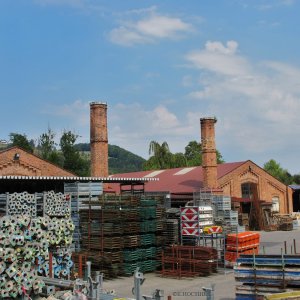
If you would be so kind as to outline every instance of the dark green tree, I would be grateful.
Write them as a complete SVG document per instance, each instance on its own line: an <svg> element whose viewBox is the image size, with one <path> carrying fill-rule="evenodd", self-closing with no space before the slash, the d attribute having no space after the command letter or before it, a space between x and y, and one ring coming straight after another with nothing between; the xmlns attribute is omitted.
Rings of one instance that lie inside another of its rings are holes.
<svg viewBox="0 0 300 300"><path fill-rule="evenodd" d="M70 131L64 131L61 137L60 141L60 145L62 153L64 158L63 167L68 170L80 176L88 176L89 174L89 159L85 156L81 155L79 151L75 148L75 143L78 137L79 136Z"/></svg>
<svg viewBox="0 0 300 300"><path fill-rule="evenodd" d="M186 147L185 148L185 152L184 154L186 158L187 164L189 166L200 166L202 163L202 149L201 144L196 141L190 141Z"/></svg>
<svg viewBox="0 0 300 300"><path fill-rule="evenodd" d="M171 167L174 168L186 167L187 165L187 160L184 154L179 152L179 153L172 154L172 163Z"/></svg>
<svg viewBox="0 0 300 300"><path fill-rule="evenodd" d="M48 127L48 131L39 136L38 143L38 145L37 150L38 148L38 153L42 158L47 160L61 167L63 167L64 162L64 158L61 152L58 151L56 147L57 145L54 140L55 136L55 133L49 128Z"/></svg>
<svg viewBox="0 0 300 300"><path fill-rule="evenodd" d="M293 177L287 170L282 168L280 164L273 159L270 159L269 161L264 164L264 169L273 176L280 181L285 184L288 185L293 183Z"/></svg>
<svg viewBox="0 0 300 300"><path fill-rule="evenodd" d="M23 135L18 133L10 133L9 137L12 144L12 146L16 146L20 147L25 150L31 153L33 153L34 149L34 141L32 140L29 141L26 135L24 133Z"/></svg>
<svg viewBox="0 0 300 300"><path fill-rule="evenodd" d="M163 142L162 145L155 141L151 141L149 147L149 151L150 159L145 162L144 166L144 170L145 170L166 169L171 167L172 165L172 154L169 149L167 142Z"/></svg>
<svg viewBox="0 0 300 300"><path fill-rule="evenodd" d="M197 166L202 165L202 145L196 141L195 140L190 142L189 142L187 146L185 148L185 152L184 154L186 158L188 167L189 166ZM216 151L217 163L220 164L225 162L221 154L217 149Z"/></svg>
<svg viewBox="0 0 300 300"><path fill-rule="evenodd" d="M202 151L201 144L196 141L191 141L185 148L185 153L176 153L174 154L170 152L167 142L163 142L161 145L155 141L152 141L150 144L149 151L150 157L144 165L144 170L148 170L163 169L179 167L194 166L198 166L202 164ZM224 163L222 156L217 149L217 163Z"/></svg>
<svg viewBox="0 0 300 300"><path fill-rule="evenodd" d="M293 183L296 184L300 184L300 174L295 174L293 177Z"/></svg>

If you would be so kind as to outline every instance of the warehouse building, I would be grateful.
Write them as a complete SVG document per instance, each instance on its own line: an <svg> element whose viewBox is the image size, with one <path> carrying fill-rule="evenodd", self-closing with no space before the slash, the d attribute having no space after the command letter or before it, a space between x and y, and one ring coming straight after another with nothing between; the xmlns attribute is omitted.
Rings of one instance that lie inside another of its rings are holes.
<svg viewBox="0 0 300 300"><path fill-rule="evenodd" d="M220 193L231 196L232 200L239 203L245 212L249 211L253 203L264 202L272 205L272 209L281 213L292 213L296 202L293 198L293 190L276 179L256 164L250 160L239 162L226 163L217 165L215 135L216 118L204 118L200 119L201 131L202 157L202 166L161 170L137 172L122 174L116 174L108 177L108 144L107 121L107 103L93 102L90 105L90 132L91 154L91 178L82 178L83 181L95 180L101 178L106 178L105 182L116 182L117 178L128 178L120 184L113 184L105 185L104 188L115 193L130 192L142 191L154 193L168 193L174 206L182 205L193 197L193 193L197 193L208 190L213 193ZM0 177L9 175L16 176L48 177L47 183L48 189L61 190L62 184L67 178L74 181L76 175L19 148L15 147L0 151ZM28 190L19 185L10 184L12 189ZM10 191L1 181L0 188L2 192ZM32 185L36 188L41 187L41 180L38 185L33 183L35 179L32 179ZM62 178L60 180L50 180L54 176ZM129 178L141 179L135 180L133 185Z"/></svg>
<svg viewBox="0 0 300 300"><path fill-rule="evenodd" d="M255 203L261 203L272 204L272 211L282 213L289 213L293 212L293 192L291 188L282 183L256 164L250 160L240 162L226 163L217 165L215 139L215 118L203 118L201 120L202 166L168 169L164 170L146 171L121 174L116 174L110 177L127 177L156 178L160 181L150 182L145 187L145 192L169 192L173 206L182 206L187 201L192 199L194 193L204 192L221 193L231 197L232 201L239 203L243 212L248 213ZM120 192L119 186L113 185L117 193Z"/></svg>

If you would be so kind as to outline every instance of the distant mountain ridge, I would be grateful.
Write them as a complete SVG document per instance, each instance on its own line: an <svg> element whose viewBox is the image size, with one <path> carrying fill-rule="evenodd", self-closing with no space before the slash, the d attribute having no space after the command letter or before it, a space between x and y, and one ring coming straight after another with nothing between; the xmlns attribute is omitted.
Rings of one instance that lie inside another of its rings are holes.
<svg viewBox="0 0 300 300"><path fill-rule="evenodd" d="M139 171L143 170L143 166L146 160L143 158L133 153L118 146L108 144L108 150L109 162L108 160L109 168L109 174L123 173ZM80 143L75 145L78 150L86 153L90 153L90 143Z"/></svg>

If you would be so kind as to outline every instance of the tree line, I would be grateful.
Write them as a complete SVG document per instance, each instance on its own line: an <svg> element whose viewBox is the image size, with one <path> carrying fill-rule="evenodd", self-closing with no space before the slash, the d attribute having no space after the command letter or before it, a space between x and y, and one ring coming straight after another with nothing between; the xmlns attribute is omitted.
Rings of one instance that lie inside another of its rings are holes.
<svg viewBox="0 0 300 300"><path fill-rule="evenodd" d="M59 140L59 144L55 143L55 138L56 134L49 128L48 131L40 135L37 141L37 146L34 140L29 140L25 134L13 133L9 135L12 146L18 146L31 153L33 153L42 158L48 161L77 175L82 176L89 176L90 172L90 160L88 156L83 153L81 153L76 149L75 144L76 141L79 136L74 133L70 131L64 130ZM61 148L58 151L58 145Z"/></svg>
<svg viewBox="0 0 300 300"><path fill-rule="evenodd" d="M88 143L82 144L76 144L76 141L79 136L70 131L64 130L59 140L58 145L55 141L56 134L50 129L38 137L37 144L33 139L29 140L25 134L13 133L9 135L12 146L18 146L31 153L33 153L44 159L57 165L79 176L90 176L90 146ZM188 143L183 153L179 152L175 153L171 152L167 142L159 143L155 141L151 141L149 145L149 159L146 160L128 151L117 146L109 145L109 162L110 174L131 172L145 170L157 170L173 168L198 166L202 165L202 144L194 140ZM272 158L262 166L266 171L283 183L287 185L294 184L300 184L300 174L292 175L277 162ZM220 152L217 149L217 163L220 164L225 162Z"/></svg>

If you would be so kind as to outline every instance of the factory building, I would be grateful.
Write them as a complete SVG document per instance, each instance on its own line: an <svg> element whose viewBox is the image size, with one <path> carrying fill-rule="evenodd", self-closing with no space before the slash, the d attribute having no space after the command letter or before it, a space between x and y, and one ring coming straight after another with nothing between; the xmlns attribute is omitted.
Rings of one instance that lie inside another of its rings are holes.
<svg viewBox="0 0 300 300"><path fill-rule="evenodd" d="M240 203L244 211L248 212L252 203L263 202L272 203L273 210L282 213L292 213L293 209L293 190L276 179L256 164L250 160L239 162L226 163L217 165L216 154L215 127L216 118L200 118L202 153L202 166L164 170L146 171L111 175L110 177L114 183L116 178L127 178L158 179L154 181L150 180L144 187L144 180L142 180L142 188L147 192L162 192L170 194L173 206L182 205L193 197L193 193L208 191L231 196L232 200ZM45 176L50 178L54 176L71 178L76 175L17 147L14 147L0 151L0 176L12 175L17 176L29 176L38 177ZM100 102L90 102L90 133L91 155L91 178L108 178L108 140L107 117L107 104ZM108 184L105 188L116 193L122 193L122 184Z"/></svg>
<svg viewBox="0 0 300 300"><path fill-rule="evenodd" d="M225 163L217 165L216 155L215 128L216 118L200 118L201 132L202 154L202 166L150 171L146 171L123 174L116 174L111 177L125 177L156 178L160 181L150 182L144 187L146 192L169 192L173 206L182 206L187 201L193 198L194 193L204 192L221 193L224 195L231 196L233 202L239 202L242 211L248 213L253 205L251 204L262 203L272 204L272 208L274 212L287 213L293 212L293 200L292 189L282 183L256 164L250 160L239 162ZM114 185L116 192L120 192L118 186Z"/></svg>

